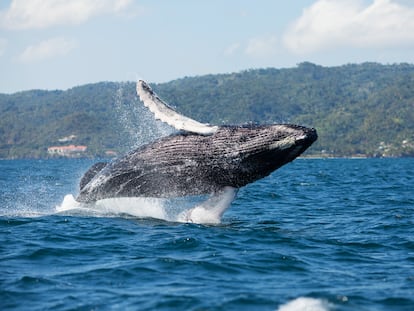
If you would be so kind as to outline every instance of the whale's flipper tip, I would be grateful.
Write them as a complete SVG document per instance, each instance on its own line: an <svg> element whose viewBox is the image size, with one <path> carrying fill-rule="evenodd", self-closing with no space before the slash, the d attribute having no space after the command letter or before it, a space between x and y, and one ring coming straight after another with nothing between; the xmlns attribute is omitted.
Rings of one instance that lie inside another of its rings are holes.
<svg viewBox="0 0 414 311"><path fill-rule="evenodd" d="M177 112L170 106L159 98L149 85L143 80L138 80L136 88L137 93L140 99L149 110L154 114L155 118L163 122L164 122L178 130L184 130L184 131L196 133L204 135L209 135L213 134L218 130L218 126L212 126L208 124L202 123L182 115Z"/></svg>

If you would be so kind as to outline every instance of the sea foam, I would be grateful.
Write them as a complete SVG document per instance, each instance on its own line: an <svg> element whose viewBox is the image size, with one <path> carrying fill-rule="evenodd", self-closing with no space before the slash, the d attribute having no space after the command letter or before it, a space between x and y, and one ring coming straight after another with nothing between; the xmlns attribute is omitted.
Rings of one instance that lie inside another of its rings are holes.
<svg viewBox="0 0 414 311"><path fill-rule="evenodd" d="M56 206L56 212L60 214L71 215L99 216L103 217L112 216L128 216L140 218L153 218L167 221L203 224L220 224L222 215L229 206L235 197L235 189L228 187L221 192L217 194L209 196L200 196L177 198L172 199L145 197L133 198L116 198L100 200L92 204L88 204L77 202L72 194L66 195L60 205Z"/></svg>
<svg viewBox="0 0 414 311"><path fill-rule="evenodd" d="M296 299L295 299L280 306L277 310L278 311L329 311L330 309L330 304L326 301L325 300L306 297L300 297Z"/></svg>

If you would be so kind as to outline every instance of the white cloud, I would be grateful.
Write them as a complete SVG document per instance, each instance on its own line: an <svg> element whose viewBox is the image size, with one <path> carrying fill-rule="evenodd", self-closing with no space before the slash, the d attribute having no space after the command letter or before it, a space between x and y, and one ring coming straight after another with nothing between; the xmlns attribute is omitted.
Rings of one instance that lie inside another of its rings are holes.
<svg viewBox="0 0 414 311"><path fill-rule="evenodd" d="M72 40L69 40L62 37L57 37L42 41L38 44L29 46L21 53L18 60L25 63L30 62L34 62L52 58L54 57L63 56L67 54L76 47L76 43Z"/></svg>
<svg viewBox="0 0 414 311"><path fill-rule="evenodd" d="M4 53L6 49L7 45L7 43L8 43L6 39L0 38L0 55L1 57Z"/></svg>
<svg viewBox="0 0 414 311"><path fill-rule="evenodd" d="M0 27L10 29L22 29L45 28L57 25L78 24L83 23L94 16L111 13L118 13L127 9L133 1L129 0L41 0L12 0L10 7L6 10L0 12Z"/></svg>
<svg viewBox="0 0 414 311"><path fill-rule="evenodd" d="M243 54L248 56L252 58L264 58L275 55L279 48L279 42L278 38L274 35L267 36L255 37L241 43L237 42L229 45L222 53L226 56L233 56L239 54Z"/></svg>
<svg viewBox="0 0 414 311"><path fill-rule="evenodd" d="M300 54L341 46L360 47L364 48L401 46L414 44L414 8L398 3L394 0L375 0L366 5L360 0L319 0L308 8L304 9L302 16L291 25L284 35L284 45L293 52Z"/></svg>
<svg viewBox="0 0 414 311"><path fill-rule="evenodd" d="M250 39L245 50L245 52L248 56L257 57L263 57L270 56L276 53L278 48L277 43L278 45L278 40L276 36L272 35L268 36L255 38Z"/></svg>
<svg viewBox="0 0 414 311"><path fill-rule="evenodd" d="M231 56L237 53L237 52L240 48L241 44L239 43L234 43L230 45L224 50L224 55L229 56Z"/></svg>

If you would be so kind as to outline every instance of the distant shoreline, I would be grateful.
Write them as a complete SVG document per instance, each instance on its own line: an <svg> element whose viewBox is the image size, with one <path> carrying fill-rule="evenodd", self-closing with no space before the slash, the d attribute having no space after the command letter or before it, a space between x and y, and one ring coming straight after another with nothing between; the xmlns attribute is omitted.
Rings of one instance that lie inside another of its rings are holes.
<svg viewBox="0 0 414 311"><path fill-rule="evenodd" d="M348 156L328 155L323 155L312 154L308 155L301 155L296 159L305 159L303 160L312 159L323 159L321 160L330 159L362 159L360 160L369 159L406 159L404 158L410 159L414 157L410 156L384 156L378 157L370 156L352 155ZM90 157L86 156L84 157L33 157L11 158L0 158L0 161L36 160L42 161L47 160L105 160L110 161L117 158L113 157Z"/></svg>

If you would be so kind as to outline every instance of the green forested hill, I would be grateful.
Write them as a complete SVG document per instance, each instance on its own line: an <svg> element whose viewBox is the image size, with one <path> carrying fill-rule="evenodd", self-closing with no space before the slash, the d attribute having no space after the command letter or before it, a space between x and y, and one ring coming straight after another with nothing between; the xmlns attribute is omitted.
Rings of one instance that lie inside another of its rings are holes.
<svg viewBox="0 0 414 311"><path fill-rule="evenodd" d="M111 148L116 135L105 126L112 123L110 113L114 108L114 94L117 89L117 85L113 83L99 83L99 84L77 87L67 91L42 91L38 90L21 92L10 95L0 95L0 157L5 158L36 157L42 157L47 155L46 151L48 146L59 144L57 139L70 135L77 135L76 143L91 146L90 151L94 153L106 148Z"/></svg>
<svg viewBox="0 0 414 311"><path fill-rule="evenodd" d="M182 113L201 121L217 124L239 124L251 122L266 123L296 123L317 128L320 139L307 153L318 155L350 156L360 154L371 156L414 156L414 65L405 64L393 65L383 65L372 63L334 67L325 67L303 62L295 68L285 69L261 69L244 71L238 73L189 77L153 86L159 95ZM106 150L125 151L141 140L148 140L149 136L158 134L151 117L137 100L135 93L135 83L116 83L107 82L81 86L65 91L27 91L8 95L0 93L0 158L39 157L47 156L46 147L61 144L58 139L71 135L77 135L72 143L87 145L90 156L102 156Z"/></svg>

